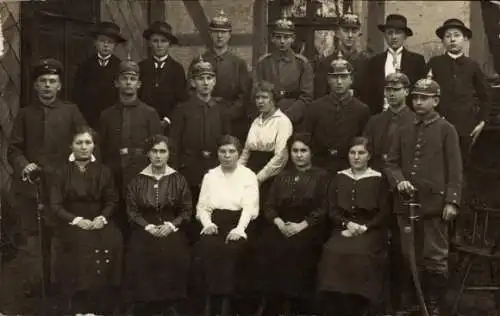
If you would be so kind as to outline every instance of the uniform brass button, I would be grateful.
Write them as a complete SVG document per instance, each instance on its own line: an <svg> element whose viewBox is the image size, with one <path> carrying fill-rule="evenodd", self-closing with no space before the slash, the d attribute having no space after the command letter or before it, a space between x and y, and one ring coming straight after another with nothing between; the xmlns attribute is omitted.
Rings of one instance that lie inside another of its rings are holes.
<svg viewBox="0 0 500 316"><path fill-rule="evenodd" d="M99 249L95 249L95 253L99 253L100 252Z"/></svg>
<svg viewBox="0 0 500 316"><path fill-rule="evenodd" d="M104 261L108 264L111 262L109 261L111 260L107 259Z"/></svg>
<svg viewBox="0 0 500 316"><path fill-rule="evenodd" d="M99 269L96 271L99 276L101 273L101 271Z"/></svg>
<svg viewBox="0 0 500 316"><path fill-rule="evenodd" d="M96 263L99 264L100 264L100 260L96 260Z"/></svg>
<svg viewBox="0 0 500 316"><path fill-rule="evenodd" d="M107 249L104 250L105 253L109 253L109 250Z"/></svg>

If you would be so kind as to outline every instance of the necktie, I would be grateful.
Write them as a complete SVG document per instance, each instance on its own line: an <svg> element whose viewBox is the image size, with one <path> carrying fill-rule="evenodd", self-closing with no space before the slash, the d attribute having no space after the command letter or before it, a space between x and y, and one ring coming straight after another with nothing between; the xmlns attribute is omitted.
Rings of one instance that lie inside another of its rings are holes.
<svg viewBox="0 0 500 316"><path fill-rule="evenodd" d="M399 53L390 51L392 58L392 64L395 70L399 68L398 65L398 59Z"/></svg>
<svg viewBox="0 0 500 316"><path fill-rule="evenodd" d="M101 67L106 67L109 61L109 59L104 59L100 58L99 57L98 62Z"/></svg>

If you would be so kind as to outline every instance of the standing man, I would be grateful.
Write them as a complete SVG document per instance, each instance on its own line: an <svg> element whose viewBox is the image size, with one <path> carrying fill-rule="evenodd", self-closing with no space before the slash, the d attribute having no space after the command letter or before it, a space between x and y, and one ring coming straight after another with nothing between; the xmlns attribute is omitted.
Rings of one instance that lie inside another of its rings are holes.
<svg viewBox="0 0 500 316"><path fill-rule="evenodd" d="M294 53L292 46L295 40L295 27L292 21L284 17L277 20L274 26L272 34L272 42L274 47L274 51L261 57L256 64L254 78L255 82L259 82L266 81L272 83L280 92L282 98L277 105L289 118L295 127L299 125L303 119L307 106L313 99L313 84L314 77L313 70L307 58L299 54Z"/></svg>
<svg viewBox="0 0 500 316"><path fill-rule="evenodd" d="M402 197L406 195L421 205L416 215L420 215L420 220L414 224L415 228L409 235L406 227L413 214L402 214L399 208L395 208L397 214L402 240L402 252L410 265L419 265L422 269L422 281L425 300L432 316L444 315L440 307L445 293L448 275L448 257L449 251L448 222L456 216L461 203L462 179L462 165L458 135L454 127L434 110L440 101L440 85L432 79L421 79L416 83L412 92L414 109L416 114L416 120L412 123L402 127L395 137L388 154L387 175L392 188ZM412 260L411 251L415 249L417 244L416 261ZM415 243L411 244L413 237Z"/></svg>
<svg viewBox="0 0 500 316"><path fill-rule="evenodd" d="M328 81L330 88L330 93L311 103L305 115L303 128L307 132L311 133L317 150L314 154L315 164L334 175L339 171L349 167L348 158L349 143L355 136L360 136L369 118L370 114L368 107L351 94L350 90L353 82L352 74L353 70L352 65L342 57L340 51L338 57L331 64L328 71Z"/></svg>
<svg viewBox="0 0 500 316"><path fill-rule="evenodd" d="M79 106L80 110L88 123L92 128L97 128L101 112L108 107L116 103L118 96L117 90L114 85L120 62L119 58L113 54L117 45L127 41L120 33L120 29L115 23L109 22L101 22L95 26L91 32L94 42L96 53L84 61L78 66L75 77L73 89L73 100Z"/></svg>
<svg viewBox="0 0 500 316"><path fill-rule="evenodd" d="M356 44L360 35L361 23L359 17L351 12L349 7L349 11L341 17L335 35L338 41L338 47L333 53L320 60L316 67L314 81L314 95L316 100L330 92L328 82L328 71L330 63L337 57L339 49L344 57L354 68L353 74L354 80L352 87L355 96L359 98L362 91L362 84L368 61L370 56L368 52L362 51L357 51Z"/></svg>
<svg viewBox="0 0 500 316"><path fill-rule="evenodd" d="M138 64L130 60L121 62L115 85L119 93L119 99L117 103L107 109L101 114L100 125L101 150L104 163L111 169L115 177L117 187L121 189L122 197L130 180L144 168L147 166L148 162L144 148L145 140L152 136L161 133L161 124L156 110L142 102L138 97L138 91L141 85L140 76L140 72Z"/></svg>
<svg viewBox="0 0 500 316"><path fill-rule="evenodd" d="M218 15L214 17L210 23L210 32L213 44L212 48L202 55L203 60L209 62L213 65L216 75L216 83L212 95L215 97L220 97L227 101L229 107L228 112L231 119L231 128L233 135L239 138L242 143L245 143L245 138L249 128L249 121L248 117L250 113L249 106L250 102L249 98L251 86L251 77L246 62L229 49L229 43L231 36L232 24L222 10ZM195 61L192 61L190 68L191 69Z"/></svg>
<svg viewBox="0 0 500 316"><path fill-rule="evenodd" d="M385 40L388 46L387 51L376 55L369 60L367 68L367 72L370 77L370 82L364 85L363 100L370 108L372 115L383 111L386 104L384 96L384 80L387 75L394 72L398 69L403 73L409 77L411 87L418 80L425 77L425 60L422 55L412 52L404 48L404 43L408 36L412 36L413 32L407 25L407 18L398 14L391 14L387 16L385 24L377 26L384 34ZM411 99L408 98L406 103L411 104Z"/></svg>
<svg viewBox="0 0 500 316"><path fill-rule="evenodd" d="M40 291L42 286L40 265L43 264L44 281L47 282L50 274L50 240L51 233L49 224L54 224L50 220L49 210L45 206L41 226L37 226L37 205L33 195L34 187L28 183L39 179L39 185L42 189L40 198L44 205L48 206L48 186L55 171L66 162L69 156L73 134L79 126L86 125L85 120L75 104L63 102L59 99L58 95L62 87L61 77L63 70L62 64L54 59L43 59L33 68L34 86L36 93L35 100L27 106L20 109L14 123L8 150L8 160L14 169L13 193L14 199L13 211L21 223L23 243L19 245L16 257L3 268L10 273L3 273L2 286L9 286L9 301L4 300L1 304L7 314L38 314L40 306L37 302L35 306L22 306L25 299L30 297L40 298ZM18 311L12 304L17 304Z"/></svg>
<svg viewBox="0 0 500 316"><path fill-rule="evenodd" d="M168 132L168 127L171 123L172 116L172 112L175 106L187 98L187 83L184 69L181 64L169 55L169 49L171 45L178 44L178 38L173 35L171 26L167 22L159 21L151 23L150 27L143 32L143 36L147 41L151 51L152 55L139 63L141 75L141 87L139 93L139 97L142 101L156 109L161 119L165 132Z"/></svg>
<svg viewBox="0 0 500 316"><path fill-rule="evenodd" d="M221 136L230 133L230 120L227 114L227 104L223 99L212 97L212 92L216 83L216 74L211 63L201 60L193 64L190 82L194 90L189 100L179 105L176 109L173 118L171 133L172 147L172 166L184 175L190 186L194 201L197 201L203 176L208 170L218 165L216 140Z"/></svg>
<svg viewBox="0 0 500 316"><path fill-rule="evenodd" d="M388 109L371 117L368 122L363 133L368 139L371 146L371 159L370 163L371 167L380 172L384 171L390 146L395 134L397 130L409 124L413 124L415 117L415 113L407 106L406 101L409 91L410 82L407 76L401 72L397 71L386 76L384 93L389 105ZM391 309L398 309L403 305L407 305L408 300L405 295L408 292L404 289L412 288L411 279L408 269L406 269L401 251L401 243L398 224L396 216L392 215L389 220L389 227L391 234L389 252L390 275L389 290L390 297L385 297L383 309L387 312Z"/></svg>
<svg viewBox="0 0 500 316"><path fill-rule="evenodd" d="M474 60L464 55L464 48L465 40L472 37L472 32L460 19L448 19L435 32L442 42L446 50L445 54L433 57L428 64L428 68L434 78L441 86L441 99L437 111L447 119L456 129L459 135L461 151L464 164L466 165L472 145L484 128L489 116L491 102L489 94L489 87L479 64Z"/></svg>

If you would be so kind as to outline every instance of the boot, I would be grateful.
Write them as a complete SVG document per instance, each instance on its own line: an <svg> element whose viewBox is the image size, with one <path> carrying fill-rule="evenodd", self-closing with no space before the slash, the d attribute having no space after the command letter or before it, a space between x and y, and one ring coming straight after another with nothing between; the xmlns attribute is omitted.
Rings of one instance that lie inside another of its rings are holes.
<svg viewBox="0 0 500 316"><path fill-rule="evenodd" d="M426 295L426 300L428 309L430 316L444 316L443 308L445 304L444 303L444 298L446 293L447 277L445 274L432 272L426 272L424 292Z"/></svg>

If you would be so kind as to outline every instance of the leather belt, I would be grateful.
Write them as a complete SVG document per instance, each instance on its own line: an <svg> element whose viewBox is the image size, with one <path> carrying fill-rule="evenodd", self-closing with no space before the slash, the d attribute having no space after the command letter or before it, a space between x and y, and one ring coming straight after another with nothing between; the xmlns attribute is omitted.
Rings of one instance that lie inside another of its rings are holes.
<svg viewBox="0 0 500 316"><path fill-rule="evenodd" d="M132 155L139 155L144 154L144 149L140 148L132 148L124 147L119 150L121 156Z"/></svg>

